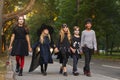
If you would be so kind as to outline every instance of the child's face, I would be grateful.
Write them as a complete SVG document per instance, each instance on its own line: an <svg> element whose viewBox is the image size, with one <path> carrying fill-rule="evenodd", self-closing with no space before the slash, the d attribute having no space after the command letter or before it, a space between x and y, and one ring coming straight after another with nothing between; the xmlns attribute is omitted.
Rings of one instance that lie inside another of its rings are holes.
<svg viewBox="0 0 120 80"><path fill-rule="evenodd" d="M68 32L68 27L64 27L63 30L64 32Z"/></svg>
<svg viewBox="0 0 120 80"><path fill-rule="evenodd" d="M88 23L85 25L87 29L91 29L92 25L91 23Z"/></svg>
<svg viewBox="0 0 120 80"><path fill-rule="evenodd" d="M78 27L75 31L74 29L74 34L77 35L79 35L79 29Z"/></svg>
<svg viewBox="0 0 120 80"><path fill-rule="evenodd" d="M24 17L20 16L18 20L19 25L20 24L23 24L24 22Z"/></svg>
<svg viewBox="0 0 120 80"><path fill-rule="evenodd" d="M44 31L44 34L49 34L49 33L48 29L44 29L43 33Z"/></svg>

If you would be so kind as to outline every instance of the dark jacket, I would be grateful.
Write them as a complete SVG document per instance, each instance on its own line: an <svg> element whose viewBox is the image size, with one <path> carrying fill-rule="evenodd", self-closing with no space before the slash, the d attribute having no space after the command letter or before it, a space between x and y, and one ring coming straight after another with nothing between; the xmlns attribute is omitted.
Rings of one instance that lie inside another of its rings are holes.
<svg viewBox="0 0 120 80"><path fill-rule="evenodd" d="M63 61L63 56L66 56L66 58L69 58L70 54L70 43L67 37L67 34L65 34L65 36L62 42L60 40L60 36L58 42L57 43L57 47L59 50L57 58L58 60L59 58L61 64Z"/></svg>
<svg viewBox="0 0 120 80"><path fill-rule="evenodd" d="M44 64L53 63L53 61L52 56L50 51L50 47L53 47L54 44L52 42L54 41L50 41L48 37L46 36L45 35L43 44L39 42L36 42L33 47L33 52L31 64L29 71L30 72L34 71L39 65ZM36 52L36 49L39 45L40 49L40 52Z"/></svg>

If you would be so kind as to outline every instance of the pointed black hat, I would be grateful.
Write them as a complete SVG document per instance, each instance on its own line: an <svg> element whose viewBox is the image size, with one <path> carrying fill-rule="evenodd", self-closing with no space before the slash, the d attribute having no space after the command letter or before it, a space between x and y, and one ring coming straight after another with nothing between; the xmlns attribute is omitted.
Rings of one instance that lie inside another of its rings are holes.
<svg viewBox="0 0 120 80"><path fill-rule="evenodd" d="M40 36L40 35L44 29L48 29L48 30L51 36L54 31L53 27L45 24L42 24L40 28L39 28L37 32L38 36Z"/></svg>

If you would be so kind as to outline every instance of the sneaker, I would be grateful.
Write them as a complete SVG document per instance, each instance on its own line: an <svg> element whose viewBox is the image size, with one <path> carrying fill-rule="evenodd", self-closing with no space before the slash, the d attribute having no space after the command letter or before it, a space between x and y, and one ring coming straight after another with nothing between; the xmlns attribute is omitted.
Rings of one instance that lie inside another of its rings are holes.
<svg viewBox="0 0 120 80"><path fill-rule="evenodd" d="M63 74L64 76L68 76L67 72L64 72Z"/></svg>

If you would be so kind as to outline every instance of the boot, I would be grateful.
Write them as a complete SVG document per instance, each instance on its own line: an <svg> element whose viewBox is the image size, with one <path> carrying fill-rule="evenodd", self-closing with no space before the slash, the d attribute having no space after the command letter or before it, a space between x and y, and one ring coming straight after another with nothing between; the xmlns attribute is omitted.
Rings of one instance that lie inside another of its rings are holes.
<svg viewBox="0 0 120 80"><path fill-rule="evenodd" d="M86 69L85 71L85 66L83 69L84 75L88 74L87 73Z"/></svg>
<svg viewBox="0 0 120 80"><path fill-rule="evenodd" d="M62 74L63 72L63 70L61 66L59 73Z"/></svg>
<svg viewBox="0 0 120 80"><path fill-rule="evenodd" d="M19 71L19 63L17 63L16 66L16 70L15 70L17 74Z"/></svg>
<svg viewBox="0 0 120 80"><path fill-rule="evenodd" d="M91 75L90 71L87 71L87 72L86 76L91 77Z"/></svg>
<svg viewBox="0 0 120 80"><path fill-rule="evenodd" d="M23 73L23 69L20 69L18 76L23 76L22 73Z"/></svg>
<svg viewBox="0 0 120 80"><path fill-rule="evenodd" d="M74 72L73 73L74 76L78 76L80 74L76 71Z"/></svg>
<svg viewBox="0 0 120 80"><path fill-rule="evenodd" d="M64 76L68 76L67 72L64 72L63 74Z"/></svg>
<svg viewBox="0 0 120 80"><path fill-rule="evenodd" d="M44 70L43 75L46 76L47 74L46 70L45 72Z"/></svg>

